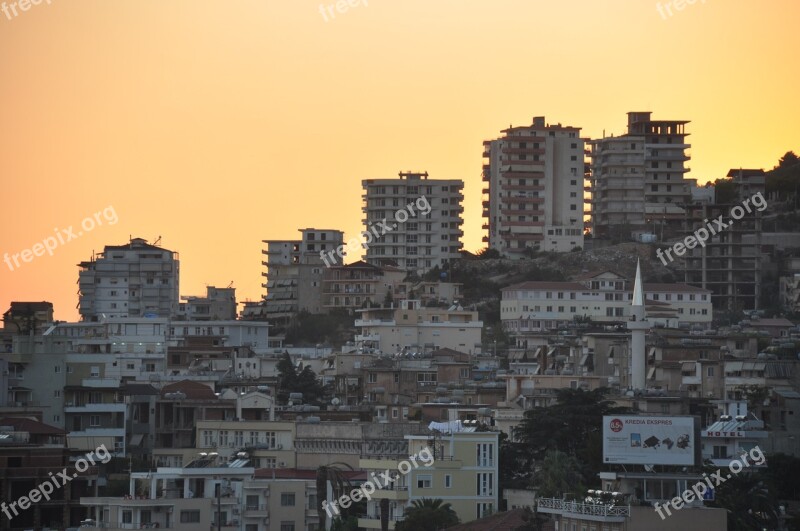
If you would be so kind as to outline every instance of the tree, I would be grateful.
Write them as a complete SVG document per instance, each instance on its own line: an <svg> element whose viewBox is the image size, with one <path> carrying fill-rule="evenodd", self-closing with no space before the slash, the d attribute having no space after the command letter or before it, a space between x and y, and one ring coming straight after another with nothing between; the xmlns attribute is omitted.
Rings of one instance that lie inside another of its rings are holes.
<svg viewBox="0 0 800 531"><path fill-rule="evenodd" d="M477 257L482 260L493 259L498 259L503 258L501 254L497 249L491 248L483 249L477 253Z"/></svg>
<svg viewBox="0 0 800 531"><path fill-rule="evenodd" d="M731 477L715 489L716 500L715 505L727 510L728 516L728 531L747 531L765 529L779 529L779 510L776 498L758 473L744 473Z"/></svg>
<svg viewBox="0 0 800 531"><path fill-rule="evenodd" d="M559 497L565 492L582 493L585 489L580 464L575 457L557 450L548 451L542 463L541 468L534 474L532 486L537 489L537 495L543 497Z"/></svg>
<svg viewBox="0 0 800 531"><path fill-rule="evenodd" d="M290 393L302 393L304 403L318 403L324 392L322 387L310 366L306 366L298 372L288 353L286 351L277 365L278 375L278 386L277 399L279 404L287 404Z"/></svg>
<svg viewBox="0 0 800 531"><path fill-rule="evenodd" d="M323 506L322 500L327 500L327 487L330 482L332 490L332 499L327 501L330 503L340 498L342 494L350 491L351 483L346 473L347 469L353 471L352 467L346 463L336 462L328 465L323 465L317 468L316 477L316 487L317 497L319 501L317 509L320 529L325 529L326 525L327 512ZM340 525L346 524L348 517L352 516L353 505L347 509L340 508L341 513L340 517L343 521Z"/></svg>
<svg viewBox="0 0 800 531"><path fill-rule="evenodd" d="M546 407L537 407L526 412L525 416L516 433L518 440L529 457L537 461L544 461L548 452L557 450L575 458L579 464L584 485L591 485L597 481L597 475L602 469L602 421L604 415L627 413L627 408L616 407L613 402L606 398L610 389L602 388L590 391L579 389L563 389L556 391L557 404Z"/></svg>
<svg viewBox="0 0 800 531"><path fill-rule="evenodd" d="M424 498L421 500L414 500L411 506L405 510L404 519L395 526L395 531L437 531L458 524L459 520L450 503L446 503L439 499Z"/></svg>

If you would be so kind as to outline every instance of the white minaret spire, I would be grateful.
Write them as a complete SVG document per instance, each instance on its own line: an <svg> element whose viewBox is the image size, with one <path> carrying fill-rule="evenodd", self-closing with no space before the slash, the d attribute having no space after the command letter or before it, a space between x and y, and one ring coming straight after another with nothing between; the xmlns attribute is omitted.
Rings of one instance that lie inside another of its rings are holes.
<svg viewBox="0 0 800 531"><path fill-rule="evenodd" d="M631 317L627 324L627 328L631 331L631 354L630 377L630 387L634 390L646 388L646 371L645 338L646 330L649 329L650 325L645 316L645 301L639 260L637 258L637 266L631 304Z"/></svg>

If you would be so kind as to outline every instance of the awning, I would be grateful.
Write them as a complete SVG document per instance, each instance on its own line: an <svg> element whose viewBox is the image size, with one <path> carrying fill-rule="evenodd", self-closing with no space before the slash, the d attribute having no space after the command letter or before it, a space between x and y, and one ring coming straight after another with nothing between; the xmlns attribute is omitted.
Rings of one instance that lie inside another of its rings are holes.
<svg viewBox="0 0 800 531"><path fill-rule="evenodd" d="M743 362L728 362L725 366L725 371L726 373L735 372L741 371L743 366Z"/></svg>
<svg viewBox="0 0 800 531"><path fill-rule="evenodd" d="M130 439L129 446L140 446L143 440L144 435L142 434L133 434Z"/></svg>
<svg viewBox="0 0 800 531"><path fill-rule="evenodd" d="M580 366L585 366L588 358L589 354L584 354L581 359L580 364Z"/></svg>
<svg viewBox="0 0 800 531"><path fill-rule="evenodd" d="M651 347L648 354L648 358L650 359L654 359L655 357L656 347Z"/></svg>
<svg viewBox="0 0 800 531"><path fill-rule="evenodd" d="M614 358L614 355L615 347L613 346L609 348L608 353L608 358Z"/></svg>
<svg viewBox="0 0 800 531"><path fill-rule="evenodd" d="M647 380L648 379L655 379L655 373L656 369L655 367L651 367L648 372Z"/></svg>
<svg viewBox="0 0 800 531"><path fill-rule="evenodd" d="M681 369L682 372L694 372L696 369L696 362L682 362Z"/></svg>

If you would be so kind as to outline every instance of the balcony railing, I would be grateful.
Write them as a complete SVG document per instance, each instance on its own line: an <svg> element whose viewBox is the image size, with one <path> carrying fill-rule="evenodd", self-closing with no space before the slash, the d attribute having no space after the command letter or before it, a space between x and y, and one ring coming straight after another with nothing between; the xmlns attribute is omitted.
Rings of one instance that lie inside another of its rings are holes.
<svg viewBox="0 0 800 531"><path fill-rule="evenodd" d="M550 513L556 512L576 514L608 518L625 518L630 517L630 506L616 506L604 504L590 504L554 498L538 498L538 509Z"/></svg>

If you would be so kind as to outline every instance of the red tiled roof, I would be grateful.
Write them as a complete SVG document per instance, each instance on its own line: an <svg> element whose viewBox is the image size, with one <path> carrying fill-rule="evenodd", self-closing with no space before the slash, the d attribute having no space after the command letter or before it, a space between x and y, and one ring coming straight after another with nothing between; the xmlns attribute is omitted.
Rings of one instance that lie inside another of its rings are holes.
<svg viewBox="0 0 800 531"><path fill-rule="evenodd" d="M682 283L643 283L643 289L646 295L649 292L683 292L706 293L711 293L711 291L706 289L701 288Z"/></svg>
<svg viewBox="0 0 800 531"><path fill-rule="evenodd" d="M563 290L586 291L590 289L582 284L575 282L543 281L527 281L524 282L505 287L500 291L521 290L541 290L545 289L556 290Z"/></svg>
<svg viewBox="0 0 800 531"><path fill-rule="evenodd" d="M448 531L515 531L530 523L524 519L526 515L526 509L519 508L508 511L496 513L486 517L466 523L460 524L447 528ZM544 523L542 527L542 531L549 531L554 529L554 524L552 518L549 521Z"/></svg>
<svg viewBox="0 0 800 531"><path fill-rule="evenodd" d="M161 389L161 397L168 393L181 392L186 393L186 399L213 400L218 398L214 392L209 386L190 380L181 381L166 385Z"/></svg>
<svg viewBox="0 0 800 531"><path fill-rule="evenodd" d="M0 426L8 426L13 427L15 431L24 432L37 435L66 435L67 432L58 428L27 418L22 418L8 417L6 418L0 419Z"/></svg>
<svg viewBox="0 0 800 531"><path fill-rule="evenodd" d="M313 469L279 468L260 468L255 471L254 476L258 479L288 479L315 480L317 476L317 470ZM368 473L365 471L351 471L346 469L341 471L342 477L352 481L366 481L368 478Z"/></svg>

